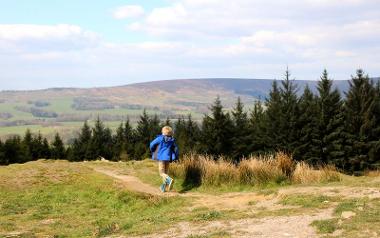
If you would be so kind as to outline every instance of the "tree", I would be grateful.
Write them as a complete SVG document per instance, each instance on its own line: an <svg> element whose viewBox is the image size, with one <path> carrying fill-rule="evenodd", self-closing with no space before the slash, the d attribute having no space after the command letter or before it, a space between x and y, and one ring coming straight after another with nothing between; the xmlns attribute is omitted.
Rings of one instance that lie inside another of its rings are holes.
<svg viewBox="0 0 380 238"><path fill-rule="evenodd" d="M92 158L93 159L97 159L100 157L110 160L113 158L112 147L112 133L110 129L105 127L103 123L100 119L99 117L98 117L92 130L92 136L90 144L90 154Z"/></svg>
<svg viewBox="0 0 380 238"><path fill-rule="evenodd" d="M267 127L272 126L269 122L266 117L267 115L260 100L254 102L254 107L250 114L249 124L250 138L249 148L248 149L250 154L260 154L265 153L273 149L273 144L271 147L272 140L275 138L268 137Z"/></svg>
<svg viewBox="0 0 380 238"><path fill-rule="evenodd" d="M297 145L294 150L293 155L296 160L305 160L311 163L316 164L319 159L319 152L318 147L315 146L315 139L317 136L317 118L318 116L317 105L315 97L307 85L304 90L303 94L300 99L299 104L300 117L298 118L297 125L299 129L299 140L297 141Z"/></svg>
<svg viewBox="0 0 380 238"><path fill-rule="evenodd" d="M77 138L75 139L74 140L73 144L70 149L70 153L69 160L72 161L83 161L92 160L94 159L92 155L91 154L90 147L92 138L92 134L91 129L88 125L87 121L85 121Z"/></svg>
<svg viewBox="0 0 380 238"><path fill-rule="evenodd" d="M239 96L236 103L236 104L232 111L233 128L232 149L232 157L235 161L239 161L243 157L247 157L249 154L249 148L250 140L249 122L247 114L244 110L244 106Z"/></svg>
<svg viewBox="0 0 380 238"><path fill-rule="evenodd" d="M51 155L51 153L49 143L47 139L45 138L44 137L42 144L42 149L41 154L42 158L44 158L49 159Z"/></svg>
<svg viewBox="0 0 380 238"><path fill-rule="evenodd" d="M281 108L282 113L280 114L279 123L279 137L280 141L279 145L277 149L282 150L288 152L293 152L293 151L297 145L297 142L299 138L299 128L297 128L297 122L299 115L298 107L297 88L296 84L294 84L294 78L292 81L290 78L290 73L288 68L285 73L284 79L282 82L282 87L280 88Z"/></svg>
<svg viewBox="0 0 380 238"><path fill-rule="evenodd" d="M5 159L5 164L20 163L24 163L30 161L31 159L28 148L21 140L19 136L15 136L6 140L3 146L3 155Z"/></svg>
<svg viewBox="0 0 380 238"><path fill-rule="evenodd" d="M134 153L134 146L136 142L135 137L134 135L136 134L132 127L128 118L125 123L124 128L124 135L125 149L125 153L126 153L128 158L130 159L133 157Z"/></svg>
<svg viewBox="0 0 380 238"><path fill-rule="evenodd" d="M53 141L51 147L51 158L56 160L59 159L66 159L66 151L64 145L64 144L58 133L56 133Z"/></svg>
<svg viewBox="0 0 380 238"><path fill-rule="evenodd" d="M3 148L4 150L4 146L2 141L1 140L0 138L0 165L6 165L8 164L8 160L5 158Z"/></svg>
<svg viewBox="0 0 380 238"><path fill-rule="evenodd" d="M151 131L151 125L150 118L146 112L145 108L143 112L143 113L140 117L139 121L137 122L136 133L136 138L137 142L135 143L134 158L139 159L149 157L149 144L153 133Z"/></svg>
<svg viewBox="0 0 380 238"><path fill-rule="evenodd" d="M191 114L188 114L187 119L185 122L185 134L187 139L186 148L182 148L183 151L189 152L193 152L197 151L199 146L200 130L198 124L192 120L192 118Z"/></svg>
<svg viewBox="0 0 380 238"><path fill-rule="evenodd" d="M314 139L314 144L318 151L319 157L320 159L315 163L324 163L322 164L332 163L339 167L342 167L344 162L344 150L343 146L344 142L344 135L343 131L344 125L344 120L342 108L343 103L338 89L332 89L332 81L329 77L326 68L321 77L317 87L318 92L317 101L317 135Z"/></svg>
<svg viewBox="0 0 380 238"><path fill-rule="evenodd" d="M38 135L33 137L29 148L30 153L33 160L42 158L43 156L43 139L41 134L39 131Z"/></svg>
<svg viewBox="0 0 380 238"><path fill-rule="evenodd" d="M374 117L376 117L373 110L375 107L371 106L376 103L376 91L372 81L368 77L363 70L359 69L349 83L350 87L348 92L346 94L346 99L344 108L345 118L345 131L347 138L347 144L345 148L347 155L347 160L344 165L346 169L353 171L359 171L369 167L370 163L369 158L369 152L371 149L372 139L371 132L374 128Z"/></svg>
<svg viewBox="0 0 380 238"><path fill-rule="evenodd" d="M230 156L231 154L232 140L231 142L232 128L233 125L229 113L223 113L223 107L220 100L219 95L215 100L213 105L210 107L211 112L211 116L207 115L204 118L202 124L202 142L203 152L217 156Z"/></svg>
<svg viewBox="0 0 380 238"><path fill-rule="evenodd" d="M281 137L282 137L280 129L284 116L283 116L281 96L280 91L277 84L277 81L273 81L271 90L269 93L269 98L266 99L265 106L266 106L264 127L266 128L266 133L265 137L271 139L267 141L267 145L271 151L276 150L281 146Z"/></svg>
<svg viewBox="0 0 380 238"><path fill-rule="evenodd" d="M113 156L112 160L115 161L119 160L119 159L123 152L124 154L125 152L125 147L126 143L124 133L124 126L122 122L117 129L116 131L116 135L113 138Z"/></svg>

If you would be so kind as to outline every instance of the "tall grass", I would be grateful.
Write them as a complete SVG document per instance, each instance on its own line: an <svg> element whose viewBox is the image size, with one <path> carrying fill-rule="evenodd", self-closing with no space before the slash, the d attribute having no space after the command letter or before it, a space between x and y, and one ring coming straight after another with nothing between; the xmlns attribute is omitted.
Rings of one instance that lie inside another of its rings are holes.
<svg viewBox="0 0 380 238"><path fill-rule="evenodd" d="M189 189L203 185L212 186L242 184L243 185L259 185L271 183L311 183L340 180L340 175L334 167L330 166L323 166L316 169L303 162L296 163L289 154L279 152L275 154L263 156L252 156L243 160L236 165L223 158L215 160L212 156L192 154L185 155L181 161L170 166L170 173L175 177L184 179L184 187Z"/></svg>

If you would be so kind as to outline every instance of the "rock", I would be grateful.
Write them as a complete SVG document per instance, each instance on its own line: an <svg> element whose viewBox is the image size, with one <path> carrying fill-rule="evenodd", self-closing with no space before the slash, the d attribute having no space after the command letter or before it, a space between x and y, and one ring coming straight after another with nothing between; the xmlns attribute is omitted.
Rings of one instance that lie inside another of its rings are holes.
<svg viewBox="0 0 380 238"><path fill-rule="evenodd" d="M348 219L356 215L357 214L351 211L344 211L343 213L342 211L341 217L344 219Z"/></svg>
<svg viewBox="0 0 380 238"><path fill-rule="evenodd" d="M358 207L359 212L360 211L363 211L365 209L362 207Z"/></svg>

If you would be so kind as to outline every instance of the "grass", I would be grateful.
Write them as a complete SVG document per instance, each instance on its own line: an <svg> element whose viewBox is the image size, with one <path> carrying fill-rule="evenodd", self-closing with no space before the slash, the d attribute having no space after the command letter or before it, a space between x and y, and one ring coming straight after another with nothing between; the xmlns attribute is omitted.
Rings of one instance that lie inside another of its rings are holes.
<svg viewBox="0 0 380 238"><path fill-rule="evenodd" d="M89 169L77 163L57 162L53 163L47 162L34 162L23 165L14 165L0 168L0 190L0 237L12 231L19 231L25 234L34 234L38 236L87 237L98 237L113 234L142 234L156 232L166 227L173 222L180 221L194 215L182 208L192 204L190 199L181 197L159 197L135 193L118 188L110 178L93 172ZM203 211L205 219L211 219L216 216L212 212L208 215L207 211Z"/></svg>
<svg viewBox="0 0 380 238"><path fill-rule="evenodd" d="M182 187L184 191L195 189L202 187L223 189L225 187L236 190L236 188L242 189L255 186L260 188L267 187L273 187L291 184L306 184L339 181L341 180L341 176L333 166L326 166L315 169L303 162L299 163L294 162L291 156L280 152L274 155L270 155L257 157L251 157L236 165L222 158L216 161L213 157L192 154L184 156L180 163L171 165L169 170L172 175L183 182Z"/></svg>
<svg viewBox="0 0 380 238"><path fill-rule="evenodd" d="M331 197L323 195L317 195L319 196L307 194L309 195L303 194L297 194L293 195L288 195L283 198L280 202L280 204L285 205L299 206L305 208L317 208L319 209L326 208L330 207L332 202L336 202L340 200L340 198L338 197Z"/></svg>
<svg viewBox="0 0 380 238"><path fill-rule="evenodd" d="M336 218L332 218L334 219L319 220L313 221L311 225L316 227L319 234L327 234L332 233L338 229L338 219Z"/></svg>
<svg viewBox="0 0 380 238"><path fill-rule="evenodd" d="M222 208L195 207L197 198L180 196L168 197L160 197L127 191L110 177L94 172L91 167L103 168L113 170L118 173L135 175L145 182L154 185L161 184L161 179L158 175L156 162L151 160L137 161L131 161L124 163L90 162L71 163L64 161L43 161L15 164L0 168L0 237L13 232L19 232L21 237L45 236L54 237L99 237L117 235L131 236L155 233L167 229L174 224L185 221L199 223L205 223L217 220L232 220L250 217L260 219L264 217L288 216L314 213L317 210L336 206L333 219L316 221L312 224L320 232L328 235L335 230L343 230L343 237L355 237L362 232L371 238L374 232L378 232L380 225L380 199L372 199L365 198L349 199L342 197L306 194L292 194L281 198L280 203L284 205L297 206L273 210L258 207L255 200L247 201L247 209L241 210L229 210ZM263 195L277 194L281 184L274 183L236 186L232 183L224 185L202 184L198 187L193 187L192 191L211 193L215 192L220 193L243 189L255 191ZM218 175L218 167L226 164L213 164L213 168L208 175L220 183L226 178ZM193 237L231 237L224 231L214 231L203 235L193 235ZM339 217L343 211L352 211L356 213L354 217L343 220ZM176 191L183 191L184 179L177 178L175 185ZM184 164L172 165L177 176L183 176L184 172L178 169ZM227 171L239 172L238 168L228 167L220 171ZM343 176L342 181L336 181L331 184L344 184L347 177ZM357 178L363 181L370 180L377 181L376 178ZM349 183L355 178L348 177ZM239 177L233 177L238 181ZM229 166L233 166L224 161Z"/></svg>

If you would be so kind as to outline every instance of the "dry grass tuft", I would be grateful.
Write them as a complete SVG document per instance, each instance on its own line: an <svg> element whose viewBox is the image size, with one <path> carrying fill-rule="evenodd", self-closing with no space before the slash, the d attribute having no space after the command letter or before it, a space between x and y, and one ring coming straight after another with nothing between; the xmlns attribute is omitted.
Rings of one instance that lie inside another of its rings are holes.
<svg viewBox="0 0 380 238"><path fill-rule="evenodd" d="M299 162L296 166L292 176L292 182L297 183L303 184L314 183L325 182L340 181L341 179L340 173L337 171L335 167L331 165L321 166L320 166L318 170L314 169L309 165L304 162Z"/></svg>
<svg viewBox="0 0 380 238"><path fill-rule="evenodd" d="M340 175L334 167L330 166L325 166L315 169L303 162L297 163L293 161L292 156L282 152L279 152L273 155L257 156L252 156L243 160L237 165L230 162L223 158L216 160L210 156L193 154L185 155L179 163L175 163L170 166L170 174L178 178L183 178L185 187L190 188L202 185L214 186L239 184L250 185L260 185L270 183L282 183L286 181L296 183L309 183L333 181L340 181Z"/></svg>

